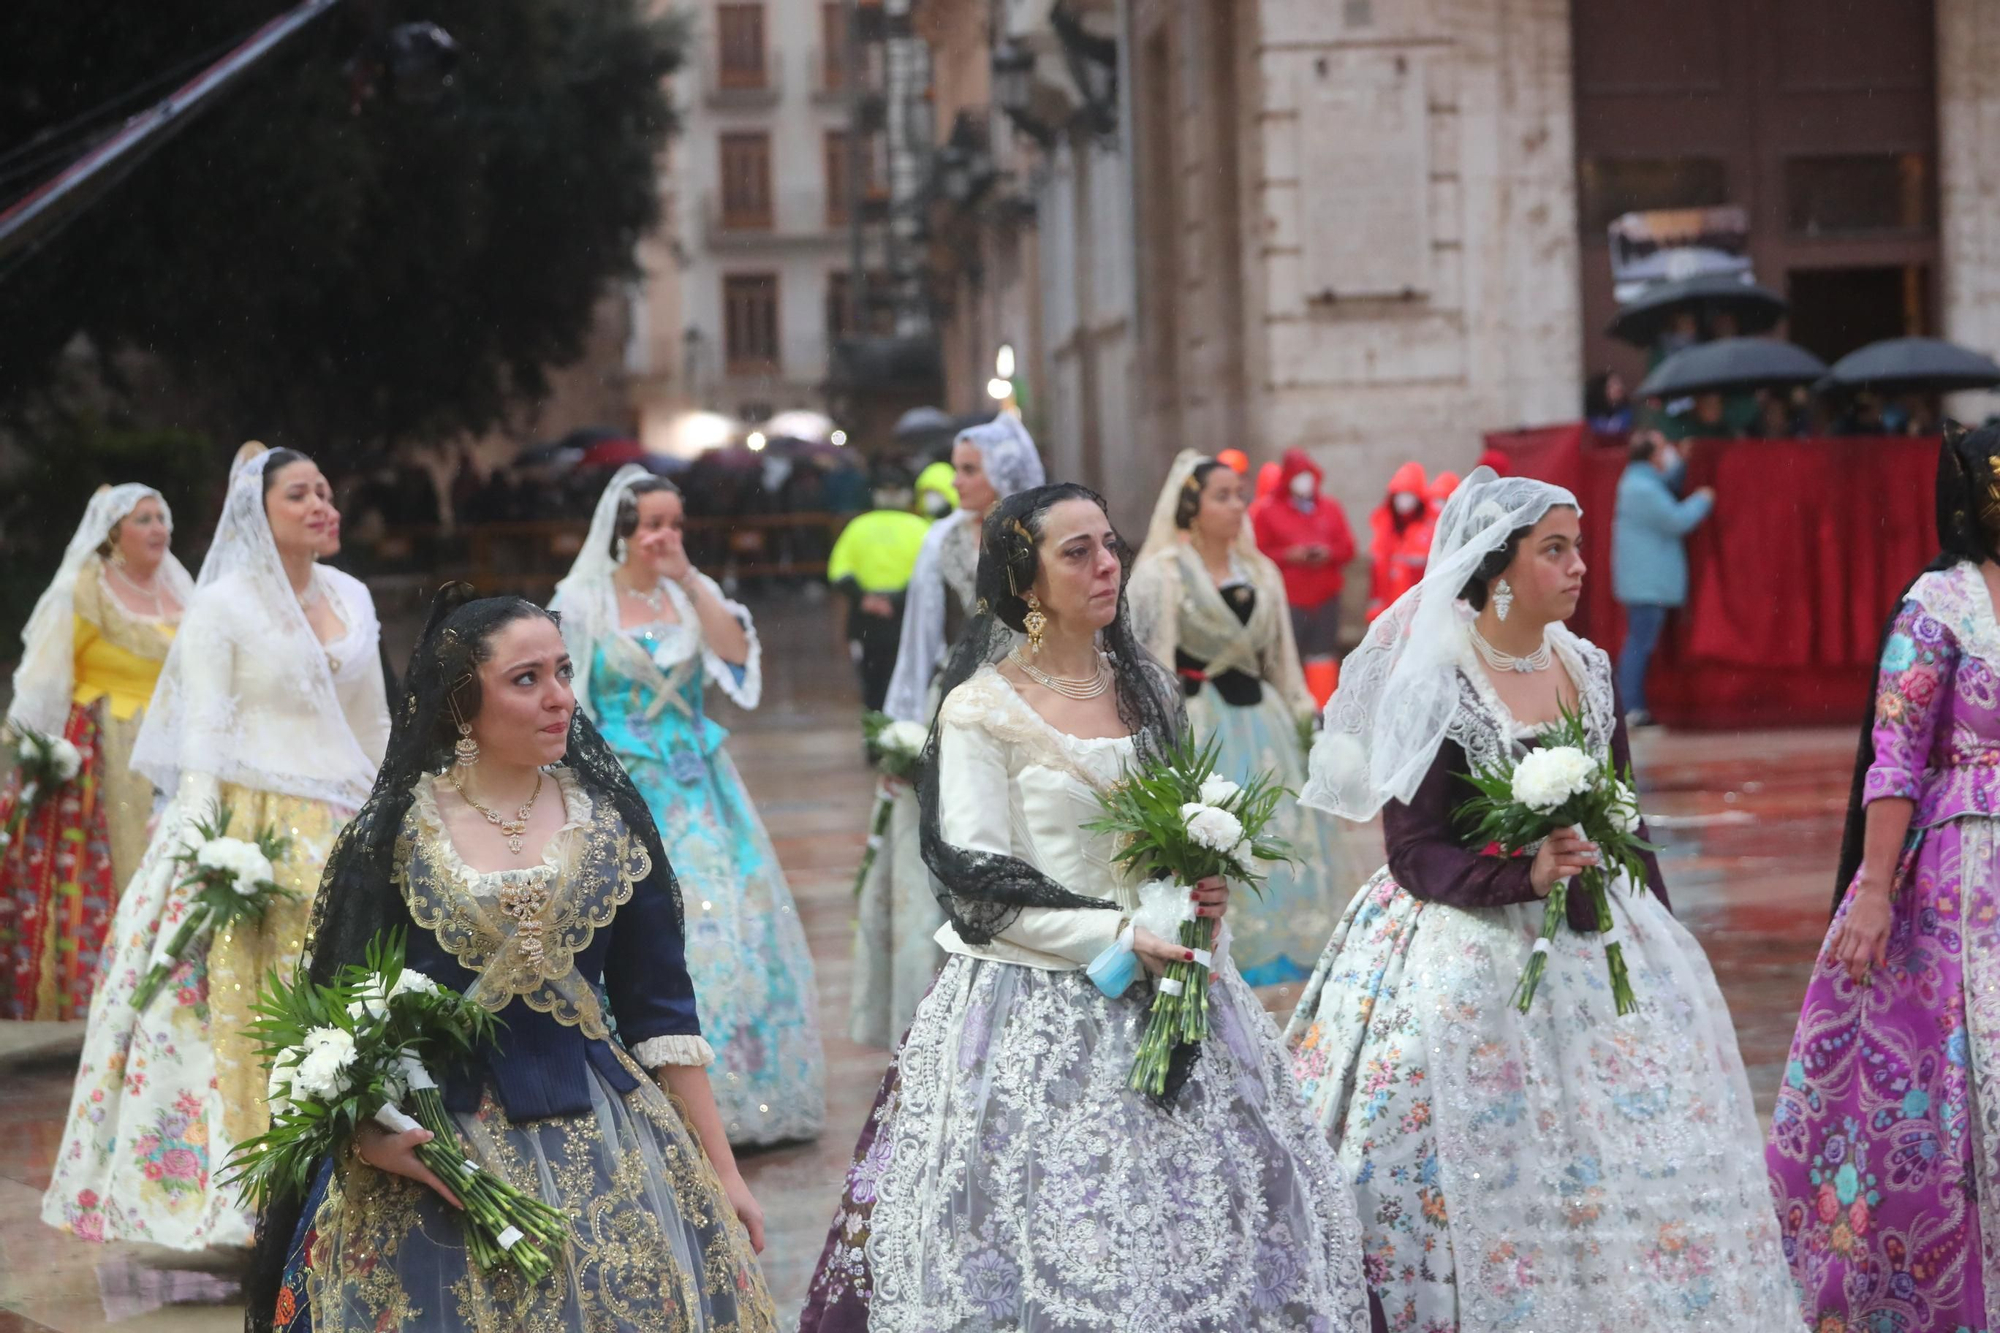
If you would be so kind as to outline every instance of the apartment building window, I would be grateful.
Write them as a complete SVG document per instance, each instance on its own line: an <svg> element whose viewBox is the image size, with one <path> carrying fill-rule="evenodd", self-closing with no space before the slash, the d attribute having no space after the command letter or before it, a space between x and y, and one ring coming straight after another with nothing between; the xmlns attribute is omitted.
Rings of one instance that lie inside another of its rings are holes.
<svg viewBox="0 0 2000 1333"><path fill-rule="evenodd" d="M775 373L779 367L778 278L776 274L737 274L723 277L723 296L727 373L734 375Z"/></svg>
<svg viewBox="0 0 2000 1333"><path fill-rule="evenodd" d="M717 6L718 84L725 89L762 89L768 85L765 38L764 5L760 3L722 3Z"/></svg>
<svg viewBox="0 0 2000 1333"><path fill-rule="evenodd" d="M845 5L836 1L821 5L820 63L822 87L829 91L837 91L846 87L847 19Z"/></svg>
<svg viewBox="0 0 2000 1333"><path fill-rule="evenodd" d="M845 225L849 219L849 189L848 134L842 130L829 130L824 133L823 156L827 223L831 226Z"/></svg>
<svg viewBox="0 0 2000 1333"><path fill-rule="evenodd" d="M769 133L761 131L724 133L720 138L720 160L722 225L727 229L768 230L772 225L771 150Z"/></svg>

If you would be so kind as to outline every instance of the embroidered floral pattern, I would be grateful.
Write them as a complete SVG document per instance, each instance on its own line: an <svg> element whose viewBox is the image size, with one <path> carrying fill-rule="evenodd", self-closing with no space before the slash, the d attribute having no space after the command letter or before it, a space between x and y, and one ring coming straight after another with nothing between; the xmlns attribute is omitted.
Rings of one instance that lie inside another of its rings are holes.
<svg viewBox="0 0 2000 1333"><path fill-rule="evenodd" d="M1225 1328L1263 1333L1314 1327L1358 1333L1368 1327L1355 1221L1325 1145L1292 1110L1292 1091L1273 1029L1232 968L1215 990L1217 1008L1230 1013L1237 1040L1213 1037L1172 1110L1164 1111L1124 1087L1144 1007L1102 997L1080 972L1054 972L955 955L920 1008L861 1143L814 1282L802 1333L924 1333L937 1328L1047 1330L1127 1328L1135 1310L1162 1333Z"/></svg>
<svg viewBox="0 0 2000 1333"><path fill-rule="evenodd" d="M1809 984L1771 1127L1767 1158L1787 1255L1814 1330L1955 1329L1984 1333L1990 1304L2000 1297L2000 1219L2000 1089L1993 1082L2000 1050L2000 825L1993 817L2000 777L1991 757L2000 752L2000 635L1984 580L1973 566L1920 577L1888 637L1878 681L1873 764L1865 780L1865 799L1900 797L1917 802L1913 831L1895 875L1887 964L1859 986L1823 956Z"/></svg>
<svg viewBox="0 0 2000 1333"><path fill-rule="evenodd" d="M1286 1032L1303 1093L1353 1184L1365 1238L1365 1270L1393 1333L1542 1329L1664 1333L1715 1328L1797 1329L1800 1323L1756 1153L1760 1135L1728 1012L1700 947L1652 895L1612 895L1643 1010L1633 1019L1617 1020L1608 999L1601 943L1583 936L1559 935L1535 1010L1523 1017L1508 1000L1541 921L1541 903L1471 910L1421 902L1382 869L1354 899L1327 947ZM1477 763L1509 746L1520 730L1477 670L1461 673L1460 707L1450 734ZM1585 641L1559 634L1555 651L1579 685L1593 744L1602 754L1616 728L1608 659Z"/></svg>

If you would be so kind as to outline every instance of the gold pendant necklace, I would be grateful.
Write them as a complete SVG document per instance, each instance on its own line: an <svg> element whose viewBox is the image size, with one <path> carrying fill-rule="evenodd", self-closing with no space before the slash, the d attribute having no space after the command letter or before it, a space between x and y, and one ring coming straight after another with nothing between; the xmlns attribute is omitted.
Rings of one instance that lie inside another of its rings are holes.
<svg viewBox="0 0 2000 1333"><path fill-rule="evenodd" d="M516 818L509 820L488 809L472 798L466 790L460 773L455 769L450 776L451 783L465 803L480 814L506 838L509 851L516 856L523 854L525 831L543 786L543 773L538 770L534 789L527 801L518 809Z"/></svg>

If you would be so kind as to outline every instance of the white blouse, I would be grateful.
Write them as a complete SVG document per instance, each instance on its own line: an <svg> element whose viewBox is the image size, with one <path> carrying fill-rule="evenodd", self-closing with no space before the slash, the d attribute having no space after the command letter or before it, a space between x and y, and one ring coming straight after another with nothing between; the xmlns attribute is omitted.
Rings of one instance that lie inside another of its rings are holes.
<svg viewBox="0 0 2000 1333"><path fill-rule="evenodd" d="M365 800L387 746L389 719L379 646L380 626L367 587L341 571L323 567L316 571L344 625L339 637L323 645L324 663L294 660L257 620L258 603L224 579L198 593L181 629L180 646L186 654L187 736L178 792L183 808L197 808L215 800L219 782L236 782L252 788L325 801L352 810ZM321 670L329 672L338 715L328 716L313 702L321 696Z"/></svg>
<svg viewBox="0 0 2000 1333"><path fill-rule="evenodd" d="M939 829L945 841L965 849L1016 856L1073 893L1118 904L1104 909L1025 908L989 945L969 945L948 922L935 936L945 951L1051 970L1080 969L1116 940L1123 919L1138 907L1135 887L1113 862L1115 838L1080 827L1102 815L1097 793L1119 779L1135 754L1132 738L1079 739L1058 731L1031 708L1005 678L988 665L951 692L939 711Z"/></svg>

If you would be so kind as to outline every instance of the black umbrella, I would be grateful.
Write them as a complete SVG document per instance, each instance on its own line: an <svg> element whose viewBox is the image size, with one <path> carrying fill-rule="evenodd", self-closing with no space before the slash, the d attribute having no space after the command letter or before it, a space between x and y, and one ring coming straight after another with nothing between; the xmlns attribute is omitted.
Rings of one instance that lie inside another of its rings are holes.
<svg viewBox="0 0 2000 1333"><path fill-rule="evenodd" d="M1774 339L1744 337L1724 339L1687 348L1665 359L1647 378L1636 392L1640 398L1675 398L1708 392L1739 392L1765 388L1791 387L1814 382L1827 373L1826 364L1805 349Z"/></svg>
<svg viewBox="0 0 2000 1333"><path fill-rule="evenodd" d="M1690 310L1702 319L1705 328L1714 313L1733 314L1740 334L1762 333L1774 327L1787 312L1787 303L1777 293L1731 274L1707 274L1655 284L1623 306L1607 331L1612 336L1643 349L1654 345L1676 315Z"/></svg>
<svg viewBox="0 0 2000 1333"><path fill-rule="evenodd" d="M1892 395L1910 393L1939 393L2000 387L2000 364L1980 353L1938 338L1908 337L1879 341L1851 353L1836 362L1827 376L1830 383L1848 388Z"/></svg>

